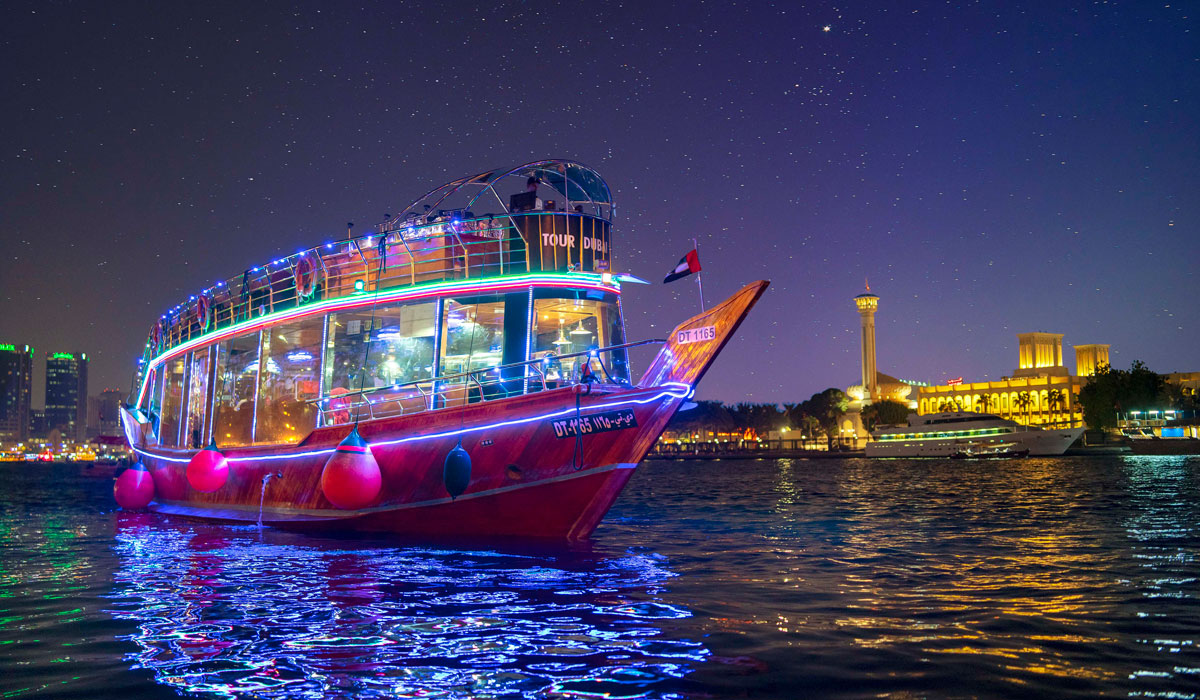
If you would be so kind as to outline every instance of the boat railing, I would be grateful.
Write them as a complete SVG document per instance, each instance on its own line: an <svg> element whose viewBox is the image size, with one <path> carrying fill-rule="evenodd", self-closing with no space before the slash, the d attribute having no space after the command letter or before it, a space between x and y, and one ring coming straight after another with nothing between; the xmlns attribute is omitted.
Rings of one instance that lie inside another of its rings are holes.
<svg viewBox="0 0 1200 700"><path fill-rule="evenodd" d="M220 282L168 311L156 325L146 343L145 360L208 332L278 311L324 300L363 295L434 281L483 278L531 272L525 236L516 221L522 217L564 216L596 219L588 214L558 211L540 211L465 218L444 215L422 224L419 219L391 224L381 232L371 232L358 237L324 244L244 271L241 275Z"/></svg>
<svg viewBox="0 0 1200 700"><path fill-rule="evenodd" d="M610 373L611 353L647 345L665 343L665 339L651 339L560 355L548 354L540 358L385 386L329 394L308 401L318 406L321 425L335 425L373 419L413 414L512 397L586 383L617 385L624 383ZM581 369L586 362L592 371L586 374ZM609 356L610 363L605 364L604 356ZM576 359L582 360L574 367Z"/></svg>

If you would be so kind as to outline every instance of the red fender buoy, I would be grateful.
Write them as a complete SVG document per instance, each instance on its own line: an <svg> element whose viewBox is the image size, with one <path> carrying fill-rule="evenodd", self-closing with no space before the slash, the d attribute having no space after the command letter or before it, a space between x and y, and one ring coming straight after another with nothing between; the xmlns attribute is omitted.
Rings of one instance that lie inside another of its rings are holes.
<svg viewBox="0 0 1200 700"><path fill-rule="evenodd" d="M114 498L120 507L127 510L139 510L144 508L150 503L154 496L154 484L152 476L141 462L137 462L118 476L114 484Z"/></svg>
<svg viewBox="0 0 1200 700"><path fill-rule="evenodd" d="M380 492L382 484L381 472L368 444L363 439L355 426L347 437L341 442L325 464L321 477L321 489L326 498L336 507L347 510L355 510L368 505L376 499Z"/></svg>
<svg viewBox="0 0 1200 700"><path fill-rule="evenodd" d="M192 488L202 492L213 492L223 487L228 478L229 467L227 459L217 448L214 440L210 445L193 456L186 469L186 477Z"/></svg>

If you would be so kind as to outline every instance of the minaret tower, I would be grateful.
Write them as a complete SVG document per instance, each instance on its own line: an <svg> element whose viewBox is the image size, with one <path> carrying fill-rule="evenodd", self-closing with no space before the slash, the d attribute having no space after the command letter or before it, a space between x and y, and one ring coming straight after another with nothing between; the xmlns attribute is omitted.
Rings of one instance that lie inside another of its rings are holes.
<svg viewBox="0 0 1200 700"><path fill-rule="evenodd" d="M874 317L877 310L879 298L870 292L869 281L866 281L866 292L855 297L854 301L861 318L862 328L862 385L864 389L864 403L870 403L878 398L876 358L875 324Z"/></svg>

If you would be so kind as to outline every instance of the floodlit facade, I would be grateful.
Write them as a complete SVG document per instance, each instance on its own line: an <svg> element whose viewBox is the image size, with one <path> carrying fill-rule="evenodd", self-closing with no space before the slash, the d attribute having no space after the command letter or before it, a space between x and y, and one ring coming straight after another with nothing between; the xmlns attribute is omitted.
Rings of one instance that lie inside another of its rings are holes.
<svg viewBox="0 0 1200 700"><path fill-rule="evenodd" d="M1018 366L1010 376L994 381L974 382L924 387L918 391L918 413L922 415L946 411L972 411L990 413L1027 425L1073 427L1083 425L1082 407L1078 400L1080 391L1101 364L1108 364L1108 345L1076 345L1077 372L1073 374L1063 365L1062 334L1035 332L1018 334Z"/></svg>

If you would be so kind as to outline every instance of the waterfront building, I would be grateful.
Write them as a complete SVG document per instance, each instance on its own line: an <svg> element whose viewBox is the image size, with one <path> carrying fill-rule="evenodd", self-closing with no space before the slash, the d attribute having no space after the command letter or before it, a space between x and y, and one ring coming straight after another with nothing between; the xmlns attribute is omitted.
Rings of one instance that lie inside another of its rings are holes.
<svg viewBox="0 0 1200 700"><path fill-rule="evenodd" d="M1108 364L1109 344L1076 345L1076 371L1073 375L1063 363L1062 334L1039 332L1018 334L1018 366L1011 374L996 381L964 382L921 388L918 393L918 413L922 415L946 411L972 411L993 413L1026 425L1079 426L1083 424L1082 407L1078 401L1079 392L1100 366Z"/></svg>
<svg viewBox="0 0 1200 700"><path fill-rule="evenodd" d="M120 423L119 410L124 398L124 392L117 389L106 389L96 396L89 397L88 404L88 411L87 430L89 438L101 436L118 436L122 434Z"/></svg>
<svg viewBox="0 0 1200 700"><path fill-rule="evenodd" d="M33 355L33 348L27 345L0 344L0 442L23 442L30 437Z"/></svg>
<svg viewBox="0 0 1200 700"><path fill-rule="evenodd" d="M64 439L82 442L86 437L87 413L87 376L88 362L86 353L48 352L46 356L46 385L45 396L46 428L47 432L58 429Z"/></svg>

